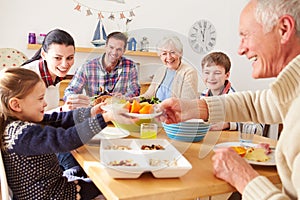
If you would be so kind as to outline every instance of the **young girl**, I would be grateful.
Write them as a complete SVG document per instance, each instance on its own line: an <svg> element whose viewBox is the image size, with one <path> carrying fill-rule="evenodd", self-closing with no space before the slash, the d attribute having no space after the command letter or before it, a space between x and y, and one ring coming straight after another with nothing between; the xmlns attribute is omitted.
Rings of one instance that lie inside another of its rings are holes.
<svg viewBox="0 0 300 200"><path fill-rule="evenodd" d="M90 108L81 108L73 111L48 114L44 114L45 108L47 104L44 99L45 91L45 84L37 74L31 70L20 68L8 68L0 72L0 130L1 138L0 142L8 184L12 191L15 199L62 199L67 200L92 199L101 193L92 182L85 179L68 182L67 178L62 176L63 173L59 166L57 157L55 153L62 152L68 152L81 146L107 126L106 122L112 120L116 120L122 123L129 123L131 120L117 114L109 112L102 114L97 114L101 112L100 104Z"/></svg>

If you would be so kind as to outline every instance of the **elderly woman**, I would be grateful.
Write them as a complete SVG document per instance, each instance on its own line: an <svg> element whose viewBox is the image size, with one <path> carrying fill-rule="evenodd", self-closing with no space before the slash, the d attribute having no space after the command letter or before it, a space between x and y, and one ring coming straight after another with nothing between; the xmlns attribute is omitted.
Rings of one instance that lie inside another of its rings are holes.
<svg viewBox="0 0 300 200"><path fill-rule="evenodd" d="M147 91L141 96L147 98L156 97L162 100L166 99L170 97L184 98L188 98L190 99L198 97L198 79L197 70L193 67L183 63L182 60L183 50L183 46L181 42L178 37L174 36L162 38L157 47L159 56L161 60L164 65L157 70L151 83Z"/></svg>

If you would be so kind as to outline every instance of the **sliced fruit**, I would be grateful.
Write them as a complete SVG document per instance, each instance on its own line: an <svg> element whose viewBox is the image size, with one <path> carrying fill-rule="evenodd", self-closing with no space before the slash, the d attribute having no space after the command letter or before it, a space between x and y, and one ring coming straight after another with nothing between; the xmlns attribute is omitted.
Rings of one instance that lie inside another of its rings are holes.
<svg viewBox="0 0 300 200"><path fill-rule="evenodd" d="M147 102L143 102L141 103L140 101L140 104L141 108L145 106L145 105L149 105L149 103Z"/></svg>
<svg viewBox="0 0 300 200"><path fill-rule="evenodd" d="M147 104L143 106L139 111L140 114L149 114L153 112L153 106L151 104Z"/></svg>
<svg viewBox="0 0 300 200"><path fill-rule="evenodd" d="M131 108L130 113L139 113L140 107L141 107L139 102L138 102L135 100L134 99L131 105Z"/></svg>
<svg viewBox="0 0 300 200"><path fill-rule="evenodd" d="M248 150L244 147L240 146L231 146L232 149L242 157L244 157L246 155L247 151Z"/></svg>
<svg viewBox="0 0 300 200"><path fill-rule="evenodd" d="M127 101L125 105L124 104L124 108L128 110L129 113L131 110L131 103Z"/></svg>

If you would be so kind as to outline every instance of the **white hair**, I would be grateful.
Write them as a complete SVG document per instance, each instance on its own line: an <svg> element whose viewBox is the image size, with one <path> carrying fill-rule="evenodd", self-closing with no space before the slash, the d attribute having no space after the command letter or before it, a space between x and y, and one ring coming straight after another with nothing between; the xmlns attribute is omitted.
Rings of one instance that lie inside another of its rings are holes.
<svg viewBox="0 0 300 200"><path fill-rule="evenodd" d="M272 28L276 25L277 20L283 15L287 14L294 18L295 22L296 30L298 36L300 36L300 1L298 0L257 0L256 15L256 20L263 25L265 33L266 32L270 32Z"/></svg>
<svg viewBox="0 0 300 200"><path fill-rule="evenodd" d="M169 37L165 37L157 44L157 48L158 52L161 52L161 48L162 49L169 46L173 46L175 51L181 54L183 53L183 45L180 40L177 36L167 36Z"/></svg>

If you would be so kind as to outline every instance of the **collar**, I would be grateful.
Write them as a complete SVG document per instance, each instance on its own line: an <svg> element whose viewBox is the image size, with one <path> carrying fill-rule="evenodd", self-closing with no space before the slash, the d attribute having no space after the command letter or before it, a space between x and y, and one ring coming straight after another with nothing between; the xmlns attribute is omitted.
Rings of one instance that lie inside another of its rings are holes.
<svg viewBox="0 0 300 200"><path fill-rule="evenodd" d="M40 59L39 64L39 69L41 77L45 84L47 88L52 85L54 85L54 86L58 83L64 79L61 77L56 76L54 83L51 77L51 75L48 69L46 61L45 61L42 59Z"/></svg>
<svg viewBox="0 0 300 200"><path fill-rule="evenodd" d="M224 86L222 90L220 91L219 95L226 94L228 94L230 90L231 86L231 84L229 80L226 80L224 84ZM206 96L213 96L213 95L210 89L209 89L205 95Z"/></svg>
<svg viewBox="0 0 300 200"><path fill-rule="evenodd" d="M100 60L101 65L103 70L108 73L107 70L106 71L105 61L105 57L106 53L104 53ZM117 70L119 67L120 69L120 65L122 58L122 56L118 61L116 65L114 67L111 72L108 72L110 73Z"/></svg>

